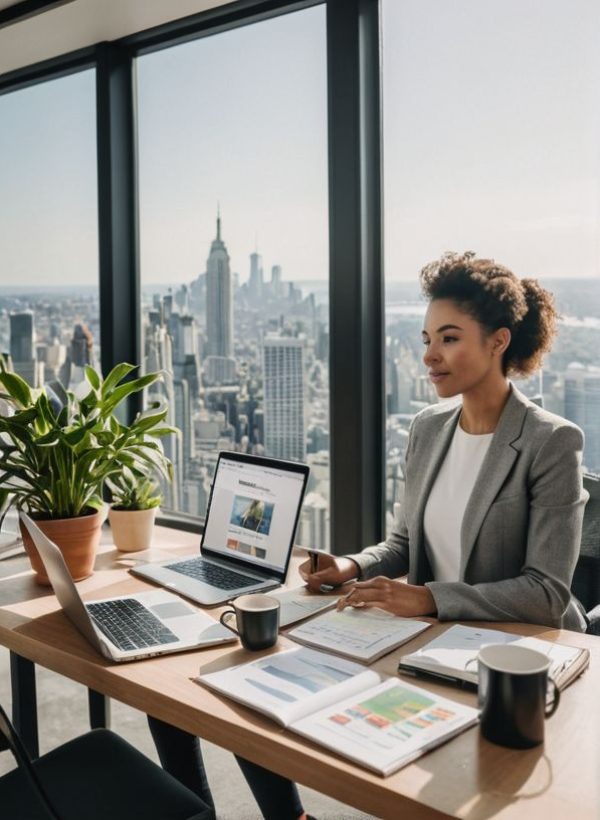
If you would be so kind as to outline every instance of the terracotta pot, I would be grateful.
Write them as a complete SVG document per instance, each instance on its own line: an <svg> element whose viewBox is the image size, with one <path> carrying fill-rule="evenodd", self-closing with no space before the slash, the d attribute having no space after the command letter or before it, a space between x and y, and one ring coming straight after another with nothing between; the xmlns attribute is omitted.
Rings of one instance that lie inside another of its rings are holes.
<svg viewBox="0 0 600 820"><path fill-rule="evenodd" d="M108 515L113 537L113 543L119 551L139 551L148 549L151 544L157 507L145 510L120 510L110 507Z"/></svg>
<svg viewBox="0 0 600 820"><path fill-rule="evenodd" d="M78 581L92 575L96 551L100 540L102 524L106 515L103 510L72 518L47 520L35 519L35 522L45 535L57 545L62 553L73 580ZM32 565L36 582L45 586L51 585L38 552L27 530L21 522L20 527L25 549Z"/></svg>

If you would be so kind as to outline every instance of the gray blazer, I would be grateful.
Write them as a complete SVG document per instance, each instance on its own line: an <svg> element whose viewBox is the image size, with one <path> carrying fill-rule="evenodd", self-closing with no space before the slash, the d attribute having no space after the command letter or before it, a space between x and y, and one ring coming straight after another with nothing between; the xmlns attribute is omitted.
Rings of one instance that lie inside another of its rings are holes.
<svg viewBox="0 0 600 820"><path fill-rule="evenodd" d="M570 586L579 552L583 513L588 495L582 485L583 434L577 426L535 405L513 386L468 502L462 523L460 573L458 582L434 582L427 555L423 524L425 503L453 436L462 408L441 403L424 409L414 418L407 446L405 496L399 521L387 541L351 556L359 565L362 579L376 576L399 577L408 573L408 583L428 586L435 600L439 620L466 620L517 621L585 631L586 625L581 606L571 595Z"/></svg>

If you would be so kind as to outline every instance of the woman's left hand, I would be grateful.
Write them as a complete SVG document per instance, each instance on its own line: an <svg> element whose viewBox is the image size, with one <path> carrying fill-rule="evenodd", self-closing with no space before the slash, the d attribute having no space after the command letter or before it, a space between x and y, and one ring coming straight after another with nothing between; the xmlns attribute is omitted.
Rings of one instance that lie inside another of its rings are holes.
<svg viewBox="0 0 600 820"><path fill-rule="evenodd" d="M339 600L337 607L339 611L348 606L356 608L369 607L377 607L398 616L404 617L425 616L436 616L435 600L427 587L407 584L403 581L390 579L383 576L379 576L372 579L355 583L351 591Z"/></svg>

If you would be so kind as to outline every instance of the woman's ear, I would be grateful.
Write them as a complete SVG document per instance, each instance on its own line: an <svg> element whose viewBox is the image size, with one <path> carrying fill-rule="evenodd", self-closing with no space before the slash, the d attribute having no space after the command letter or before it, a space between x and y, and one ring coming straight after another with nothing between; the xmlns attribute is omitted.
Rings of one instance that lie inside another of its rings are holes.
<svg viewBox="0 0 600 820"><path fill-rule="evenodd" d="M507 328L500 328L493 333L492 346L492 354L501 356L506 350L510 344L511 338L511 331Z"/></svg>

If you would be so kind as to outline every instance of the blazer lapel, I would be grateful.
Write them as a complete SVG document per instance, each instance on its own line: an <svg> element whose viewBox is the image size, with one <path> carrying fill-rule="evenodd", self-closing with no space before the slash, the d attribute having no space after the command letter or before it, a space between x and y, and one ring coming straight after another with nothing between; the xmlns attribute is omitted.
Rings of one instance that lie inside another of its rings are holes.
<svg viewBox="0 0 600 820"><path fill-rule="evenodd" d="M464 579L465 571L483 521L490 507L506 479L520 450L517 440L520 438L527 411L528 400L511 384L511 391L479 473L472 493L465 510L461 531L461 543L460 580Z"/></svg>

